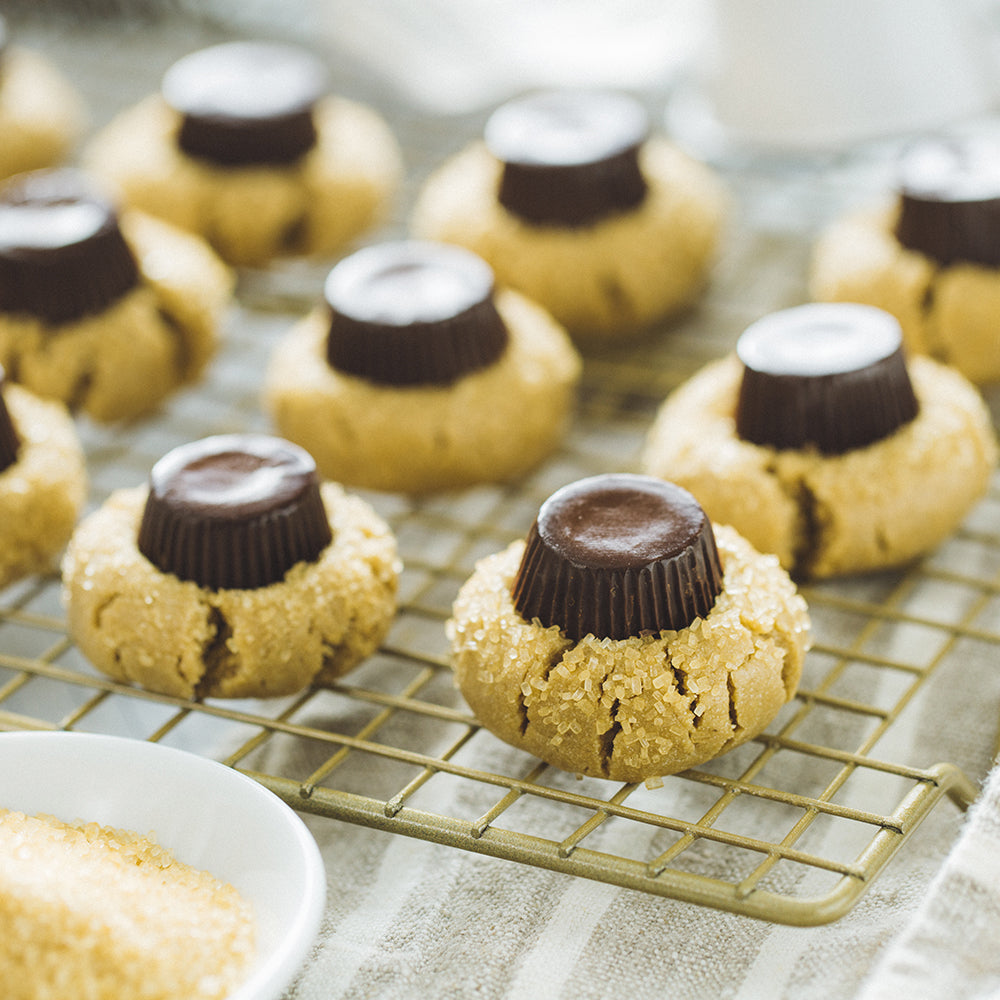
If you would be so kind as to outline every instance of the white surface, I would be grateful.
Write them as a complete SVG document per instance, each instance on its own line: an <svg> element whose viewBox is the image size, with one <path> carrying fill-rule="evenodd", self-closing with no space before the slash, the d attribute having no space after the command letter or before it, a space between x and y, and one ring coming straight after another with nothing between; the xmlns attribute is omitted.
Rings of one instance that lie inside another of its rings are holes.
<svg viewBox="0 0 1000 1000"><path fill-rule="evenodd" d="M316 935L325 899L326 885L322 859L311 835L297 815L264 787L226 766L170 747L117 737L70 733L0 733L0 805L29 814L48 813L66 822L85 820L154 836L180 860L232 884L253 907L257 923L257 956L248 980L230 1000L269 1000L279 996L301 965Z"/></svg>

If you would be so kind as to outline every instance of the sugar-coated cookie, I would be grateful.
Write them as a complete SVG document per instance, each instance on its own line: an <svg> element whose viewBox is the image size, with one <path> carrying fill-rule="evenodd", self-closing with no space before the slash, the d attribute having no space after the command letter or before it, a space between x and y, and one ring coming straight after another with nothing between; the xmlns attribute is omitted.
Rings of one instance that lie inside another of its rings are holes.
<svg viewBox="0 0 1000 1000"><path fill-rule="evenodd" d="M704 288L718 243L725 206L724 190L712 172L660 137L650 137L644 109L622 94L555 90L521 98L499 108L488 122L484 137L449 159L427 180L415 206L411 223L414 236L462 244L483 257L494 269L499 284L515 288L541 304L574 335L593 340L615 339L689 306Z"/></svg>
<svg viewBox="0 0 1000 1000"><path fill-rule="evenodd" d="M709 364L667 398L649 432L641 463L644 471L683 485L694 494L714 521L733 525L759 550L774 553L797 577L823 577L899 565L934 548L951 533L986 490L996 463L996 441L987 409L977 390L960 373L923 356L904 361L898 323L884 311L857 304L815 304L777 312L753 324L740 339L738 353Z"/></svg>
<svg viewBox="0 0 1000 1000"><path fill-rule="evenodd" d="M154 466L149 486L117 491L76 529L62 564L70 636L97 668L114 678L180 697L263 697L291 693L312 683L331 682L373 652L384 637L394 614L399 568L394 537L369 505L331 482L320 485L310 456L290 443L262 435L222 435L176 448Z"/></svg>
<svg viewBox="0 0 1000 1000"><path fill-rule="evenodd" d="M219 329L234 286L231 273L201 239L134 210L120 213L80 171L65 168L21 174L0 190L0 361L11 378L42 396L57 399L99 421L118 421L149 412L178 388L198 378L217 348Z"/></svg>
<svg viewBox="0 0 1000 1000"><path fill-rule="evenodd" d="M512 479L530 470L559 444L570 421L581 362L564 330L540 307L510 289L495 290L491 269L478 257L459 247L416 240L370 246L338 263L327 278L324 304L295 326L275 348L266 378L266 406L281 434L310 451L324 476L353 486L416 493Z"/></svg>
<svg viewBox="0 0 1000 1000"><path fill-rule="evenodd" d="M94 138L84 153L88 167L118 185L128 203L204 237L230 264L261 265L283 255L331 255L382 218L402 176L401 150L385 121L369 106L328 94L324 65L313 55L292 46L258 42L235 42L210 47L181 58L164 76L161 91L120 114Z"/></svg>
<svg viewBox="0 0 1000 1000"><path fill-rule="evenodd" d="M682 488L642 475L608 475L582 480L557 491L544 503L528 538L480 561L460 591L447 626L458 685L478 720L499 738L567 771L622 781L640 781L693 767L759 734L796 690L811 632L806 604L774 557L759 554L730 527L711 527L697 503Z"/></svg>
<svg viewBox="0 0 1000 1000"><path fill-rule="evenodd" d="M22 172L57 165L66 159L83 132L86 114L82 100L74 88L45 55L9 42L6 22L0 17L0 147L0 179Z"/></svg>
<svg viewBox="0 0 1000 1000"><path fill-rule="evenodd" d="M6 381L0 370L0 587L26 575L50 569L71 535L86 498L88 484L84 456L72 419L60 403L41 399L22 387Z"/></svg>
<svg viewBox="0 0 1000 1000"><path fill-rule="evenodd" d="M978 143L934 140L917 144L902 160L898 194L893 202L851 213L831 225L816 242L811 265L810 290L816 300L863 302L888 310L900 321L908 349L952 365L980 385L1000 381L1000 185L994 169L1000 149L995 142Z"/></svg>

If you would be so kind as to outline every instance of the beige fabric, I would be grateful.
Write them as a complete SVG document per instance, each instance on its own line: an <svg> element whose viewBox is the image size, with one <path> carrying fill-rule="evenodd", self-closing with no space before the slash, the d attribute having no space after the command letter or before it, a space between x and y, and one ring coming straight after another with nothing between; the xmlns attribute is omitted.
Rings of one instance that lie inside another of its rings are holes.
<svg viewBox="0 0 1000 1000"><path fill-rule="evenodd" d="M116 185L128 203L204 237L228 261L235 264L264 264L276 256L294 254L331 255L382 218L401 179L402 159L395 139L380 115L366 106L333 96L316 105L317 145L302 158L290 166L223 167L186 156L174 142L180 117L156 94L121 113L92 140L84 152L86 165Z"/></svg>
<svg viewBox="0 0 1000 1000"><path fill-rule="evenodd" d="M324 476L353 486L418 493L476 483L508 480L528 471L551 452L563 437L569 422L582 362L562 328L540 307L508 289L497 294L496 306L510 333L508 348L494 364L464 376L450 386L386 387L336 371L325 361L326 311L320 308L294 327L278 345L268 368L265 404L281 434L310 451Z"/></svg>
<svg viewBox="0 0 1000 1000"><path fill-rule="evenodd" d="M124 212L119 224L138 261L141 283L99 313L55 326L26 313L0 313L0 362L9 375L43 397L58 399L98 421L111 422L132 418L152 410L180 386L197 379L216 350L219 328L234 286L231 273L202 240L142 213Z"/></svg>
<svg viewBox="0 0 1000 1000"><path fill-rule="evenodd" d="M895 209L855 213L833 224L819 239L813 253L809 288L814 298L824 301L853 301L876 305L895 315L901 323L908 348L914 352L926 353L956 367L977 384L1000 381L1000 271L973 264L955 264L944 268L921 253L903 247L894 236Z"/></svg>
<svg viewBox="0 0 1000 1000"><path fill-rule="evenodd" d="M741 440L736 434L734 416L742 368L734 354L706 366L665 400L648 435L642 459L643 470L682 485L696 496L712 520L732 524L760 550L775 553L783 565L799 575L822 577L901 564L934 548L949 535L986 490L998 457L995 437L987 408L976 389L960 374L927 358L913 358L908 366L920 406L919 416L887 438L840 456L823 456L815 451L776 450Z"/></svg>
<svg viewBox="0 0 1000 1000"><path fill-rule="evenodd" d="M71 535L87 495L87 476L83 453L72 420L60 404L40 399L16 384L6 383L3 388L3 397L21 442L17 461L0 473L0 587L30 573L49 569Z"/></svg>
<svg viewBox="0 0 1000 1000"><path fill-rule="evenodd" d="M513 606L510 591L525 546L521 541L481 561L458 595L448 629L458 685L480 722L502 739L568 771L632 782L679 771L712 758L760 733L797 688L810 633L806 604L773 557L760 555L732 529L720 525L715 532L724 571L723 589L708 615L680 631L620 640L585 638L575 643L565 638L557 628L524 621Z"/></svg>
<svg viewBox="0 0 1000 1000"><path fill-rule="evenodd" d="M474 144L444 163L428 180L413 209L412 230L416 236L461 244L478 253L493 266L499 283L516 288L544 306L575 335L601 340L619 337L688 306L703 290L718 242L725 205L723 189L710 170L662 140L652 140L643 147L640 163L649 189L639 208L581 228L542 227L526 223L503 208L495 198L502 166L481 143Z"/></svg>
<svg viewBox="0 0 1000 1000"><path fill-rule="evenodd" d="M30 50L13 46L4 51L0 91L0 179L20 172L59 164L67 158L83 131L86 115L82 102L75 90L47 58Z"/></svg>
<svg viewBox="0 0 1000 1000"><path fill-rule="evenodd" d="M260 697L291 693L317 680L330 680L343 674L375 650L384 637L394 614L399 568L393 534L364 500L347 495L336 483L321 487L334 538L314 563L297 563L278 584L251 590L210 590L160 571L139 552L136 541L147 489L120 490L78 526L62 564L69 630L80 649L97 668L115 678L177 696Z"/></svg>

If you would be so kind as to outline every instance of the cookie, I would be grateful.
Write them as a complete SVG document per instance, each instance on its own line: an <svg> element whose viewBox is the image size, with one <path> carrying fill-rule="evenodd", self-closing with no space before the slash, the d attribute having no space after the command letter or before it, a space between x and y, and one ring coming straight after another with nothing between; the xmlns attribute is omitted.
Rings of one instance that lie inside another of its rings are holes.
<svg viewBox="0 0 1000 1000"><path fill-rule="evenodd" d="M61 404L41 399L22 387L6 381L0 370L0 587L27 575L51 569L72 533L87 495L87 477L84 456L72 419Z"/></svg>
<svg viewBox="0 0 1000 1000"><path fill-rule="evenodd" d="M774 313L752 325L739 340L738 352L706 366L665 400L648 434L642 458L642 470L680 484L692 492L715 522L731 524L761 551L775 553L796 578L823 577L897 566L933 549L951 533L987 488L997 460L996 443L989 415L977 390L959 372L923 356L904 361L898 323L885 311L858 304L814 304Z"/></svg>
<svg viewBox="0 0 1000 1000"><path fill-rule="evenodd" d="M160 91L120 114L95 137L83 154L88 167L116 184L129 204L203 236L226 261L240 265L262 265L285 255L331 255L381 219L401 179L402 162L398 144L384 120L370 107L329 94L325 68L316 57L293 46L259 42L235 42L209 47L182 58L165 73Z"/></svg>
<svg viewBox="0 0 1000 1000"><path fill-rule="evenodd" d="M420 241L400 241L365 248L336 265L325 282L325 303L300 322L277 345L268 368L265 404L281 434L311 452L324 476L352 486L415 493L514 479L531 469L556 447L569 425L581 363L565 332L544 310L513 290L495 289L492 271L480 258L463 248Z"/></svg>
<svg viewBox="0 0 1000 1000"><path fill-rule="evenodd" d="M951 364L978 385L1000 381L1000 252L1000 180L993 176L999 150L995 143L949 140L927 140L913 147L901 161L897 195L885 205L851 213L830 226L816 243L811 264L810 292L819 301L854 301L873 305L891 312L900 321L908 350Z"/></svg>
<svg viewBox="0 0 1000 1000"><path fill-rule="evenodd" d="M690 306L705 286L719 238L725 203L723 189L711 171L659 137L651 137L644 109L625 95L567 90L537 93L500 107L488 122L483 137L444 163L426 182L413 209L412 230L417 237L457 243L475 251L493 267L499 284L514 287L543 306L575 336L595 340L617 339Z"/></svg>
<svg viewBox="0 0 1000 1000"><path fill-rule="evenodd" d="M63 561L63 581L70 636L97 668L113 678L179 697L265 697L292 693L312 683L327 683L347 672L376 649L393 619L399 568L393 534L367 503L332 483L320 484L311 457L291 443L263 435L221 435L185 445L167 454L154 466L148 486L117 491L76 529Z"/></svg>
<svg viewBox="0 0 1000 1000"><path fill-rule="evenodd" d="M202 240L142 213L127 211L120 213L90 179L75 169L63 168L20 175L0 190L0 361L11 378L44 397L56 399L100 422L114 422L149 412L180 387L198 379L217 348L218 330L231 297L233 276Z"/></svg>
<svg viewBox="0 0 1000 1000"><path fill-rule="evenodd" d="M43 55L9 42L6 23L0 17L0 137L0 179L26 171L54 166L66 160L84 130L86 114L81 97L54 65Z"/></svg>
<svg viewBox="0 0 1000 1000"><path fill-rule="evenodd" d="M621 781L641 781L693 767L758 735L796 691L811 633L806 604L774 557L759 554L729 526L712 526L690 493L652 477L620 474L584 478L557 491L543 504L528 538L481 560L458 594L447 626L457 684L481 724L501 739L567 771Z"/></svg>

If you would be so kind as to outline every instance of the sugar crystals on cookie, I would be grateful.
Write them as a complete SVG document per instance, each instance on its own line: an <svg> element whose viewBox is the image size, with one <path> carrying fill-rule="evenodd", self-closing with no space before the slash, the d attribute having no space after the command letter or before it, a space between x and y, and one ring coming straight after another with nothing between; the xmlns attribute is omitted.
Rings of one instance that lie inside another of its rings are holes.
<svg viewBox="0 0 1000 1000"><path fill-rule="evenodd" d="M746 329L732 355L708 365L665 400L648 434L642 460L644 471L680 483L696 495L714 521L731 524L762 551L773 552L797 577L823 577L900 565L934 548L949 535L986 490L997 459L996 442L988 412L977 390L957 371L922 356L905 360L899 323L885 311L857 303L818 303L773 313Z"/></svg>
<svg viewBox="0 0 1000 1000"><path fill-rule="evenodd" d="M564 770L622 781L647 780L699 764L759 734L795 693L811 631L805 603L774 557L759 554L731 528L712 525L695 499L680 487L649 476L618 474L594 476L565 486L544 501L527 539L480 561L456 599L447 627L458 686L481 723L498 737Z"/></svg>
<svg viewBox="0 0 1000 1000"><path fill-rule="evenodd" d="M213 436L175 449L154 465L148 486L117 491L76 529L63 562L63 576L70 634L96 667L112 677L176 696L261 697L285 694L339 677L373 652L384 637L394 615L399 566L392 532L368 504L332 483L320 483L311 457L296 445L264 434Z"/></svg>

